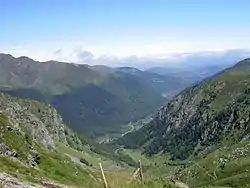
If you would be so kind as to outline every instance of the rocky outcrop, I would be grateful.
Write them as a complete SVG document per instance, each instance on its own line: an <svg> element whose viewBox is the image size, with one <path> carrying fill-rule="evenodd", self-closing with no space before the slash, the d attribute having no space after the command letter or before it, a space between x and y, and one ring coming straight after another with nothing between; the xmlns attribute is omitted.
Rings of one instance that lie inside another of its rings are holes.
<svg viewBox="0 0 250 188"><path fill-rule="evenodd" d="M60 185L52 182L42 181L41 180L41 185L27 182L23 182L16 178L5 173L0 173L0 187L7 188L65 188L69 187L64 185Z"/></svg>
<svg viewBox="0 0 250 188"><path fill-rule="evenodd" d="M11 157L17 157L17 153L14 151L8 148L5 144L1 143L0 144L0 156Z"/></svg>
<svg viewBox="0 0 250 188"><path fill-rule="evenodd" d="M60 188L67 187L53 182L50 180L71 185L77 185L82 179L86 178L86 182L92 185L88 172L82 169L61 152L56 146L57 142L65 145L69 145L78 149L81 149L82 144L78 137L71 132L63 123L61 118L53 107L49 105L31 100L26 100L10 96L11 95L0 94L0 171L7 173L8 174L0 174L0 187L9 188L36 188L40 187L53 188ZM24 179L33 182L40 182L35 184L20 182ZM78 175L76 184L74 179L76 176L71 173L76 171L77 168ZM7 175L9 174L13 175L14 177Z"/></svg>
<svg viewBox="0 0 250 188"><path fill-rule="evenodd" d="M46 105L35 101L18 99L5 94L0 94L0 107L1 113L7 116L9 120L10 127L21 130L25 128L32 138L36 140L48 149L53 149L55 146L55 142L59 141L66 144L67 142L65 132L66 128L62 121L62 119L57 113L55 109L50 105Z"/></svg>

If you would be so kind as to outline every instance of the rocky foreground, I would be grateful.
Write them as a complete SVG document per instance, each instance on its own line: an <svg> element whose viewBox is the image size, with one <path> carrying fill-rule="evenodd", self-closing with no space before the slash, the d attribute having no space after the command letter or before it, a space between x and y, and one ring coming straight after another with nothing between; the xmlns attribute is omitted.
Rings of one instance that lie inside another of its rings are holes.
<svg viewBox="0 0 250 188"><path fill-rule="evenodd" d="M41 185L35 184L34 183L22 182L18 179L5 173L0 173L0 187L5 188L65 188L68 186L60 185L50 182L41 182Z"/></svg>

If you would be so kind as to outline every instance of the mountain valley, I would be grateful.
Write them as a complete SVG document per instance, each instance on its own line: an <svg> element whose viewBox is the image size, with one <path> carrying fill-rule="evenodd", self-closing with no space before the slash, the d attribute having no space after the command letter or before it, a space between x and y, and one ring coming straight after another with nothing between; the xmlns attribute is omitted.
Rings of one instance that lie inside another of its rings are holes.
<svg viewBox="0 0 250 188"><path fill-rule="evenodd" d="M40 63L25 57L17 58L10 56L2 55L0 61L1 68L0 123L1 133L0 144L0 184L4 187L80 187L97 188L103 186L102 176L98 163L102 163L109 187L114 188L132 188L163 187L176 188L209 187L213 188L226 187L249 187L249 178L250 162L249 158L250 86L250 59L245 59L235 65L199 82L188 81L178 77L162 75L129 67L115 68L100 66L77 65L55 62ZM142 161L143 183L136 179L132 181L133 174L139 166L138 161ZM108 135L117 135L110 138L106 143L96 143L97 138L102 138ZM66 72L55 76L51 73L59 67ZM169 98L161 97L165 92Z"/></svg>
<svg viewBox="0 0 250 188"><path fill-rule="evenodd" d="M60 0L1 0L0 23L0 113L0 188L250 188L250 25L250 1L201 0Z"/></svg>
<svg viewBox="0 0 250 188"><path fill-rule="evenodd" d="M42 62L38 62L26 57L13 58L13 56L5 54L0 54L0 68L2 72L0 74L0 91L24 98L30 98L53 105L59 112L62 116L64 121L71 126L72 129L86 133L91 137L105 136L106 133L119 132L120 126L131 122L136 121L153 112L165 102L178 92L192 83L169 76L165 76L143 71L129 67L119 68L112 68L104 66L93 66L64 63L54 61Z"/></svg>

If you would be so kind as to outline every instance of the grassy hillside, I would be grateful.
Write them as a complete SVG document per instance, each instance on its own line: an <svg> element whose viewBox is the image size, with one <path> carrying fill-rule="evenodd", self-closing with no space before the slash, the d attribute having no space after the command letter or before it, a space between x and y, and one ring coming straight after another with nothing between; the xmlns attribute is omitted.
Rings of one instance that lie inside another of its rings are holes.
<svg viewBox="0 0 250 188"><path fill-rule="evenodd" d="M93 180L89 173L81 168L81 167L72 162L70 158L55 151L50 151L47 149L37 140L31 135L32 128L28 128L24 126L20 125L17 127L13 126L10 122L12 121L5 115L3 113L0 117L0 127L1 133L0 144L1 142L0 151L0 163L1 165L0 172L8 173L10 175L17 178L22 181L32 182L40 184L42 182L52 182L69 185L70 186L80 186L84 185L84 187L98 187L99 183Z"/></svg>
<svg viewBox="0 0 250 188"><path fill-rule="evenodd" d="M167 181L161 180L156 180L152 181L146 181L142 183L140 182L136 182L126 186L120 188L162 188L160 187L164 188L162 187L169 188L178 188L178 187L171 183Z"/></svg>
<svg viewBox="0 0 250 188"><path fill-rule="evenodd" d="M185 182L192 187L204 187L209 186L220 187L237 187L241 188L245 187L249 187L250 182L249 177L250 160L249 155L249 141L244 141L237 144L222 144L224 145L213 149L213 151L206 155L202 154L193 158L191 162L180 172L175 174L177 179L178 178Z"/></svg>

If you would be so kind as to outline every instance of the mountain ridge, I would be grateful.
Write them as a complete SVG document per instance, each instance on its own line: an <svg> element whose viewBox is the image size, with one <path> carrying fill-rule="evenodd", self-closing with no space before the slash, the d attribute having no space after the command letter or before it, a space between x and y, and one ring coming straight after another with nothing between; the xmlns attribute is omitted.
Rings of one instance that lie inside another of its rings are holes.
<svg viewBox="0 0 250 188"><path fill-rule="evenodd" d="M186 159L194 152L197 145L201 145L199 150L203 150L210 146L215 145L221 142L229 136L234 131L240 134L233 136L235 143L247 136L247 129L249 127L249 118L250 114L248 114L250 75L249 71L250 63L250 59L245 59L232 67L223 71L219 74L203 81L203 82L183 91L158 111L155 119L134 133L129 133L115 142L129 148L141 148L146 155L153 155L162 152L170 152L172 160L182 159ZM223 134L228 135L224 138Z"/></svg>
<svg viewBox="0 0 250 188"><path fill-rule="evenodd" d="M16 58L10 55L0 54L0 91L25 98L30 98L54 105L63 116L64 121L68 123L74 129L80 131L86 131L95 137L98 135L103 136L108 132L113 132L112 129L119 133L120 126L139 119L149 114L179 91L189 85L189 82L184 82L176 78L169 77L143 71L129 67L111 68L106 66L98 65L93 66L53 61L41 62L35 61L27 57L22 57ZM105 122L102 114L107 114Z"/></svg>

